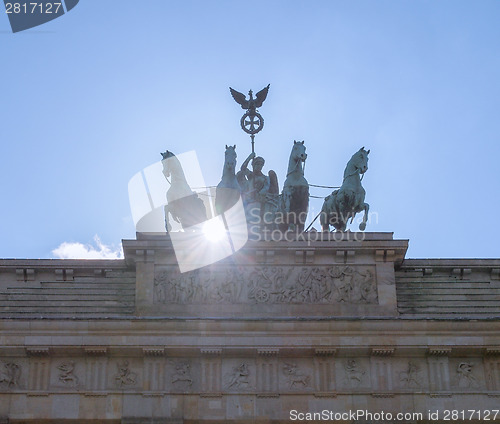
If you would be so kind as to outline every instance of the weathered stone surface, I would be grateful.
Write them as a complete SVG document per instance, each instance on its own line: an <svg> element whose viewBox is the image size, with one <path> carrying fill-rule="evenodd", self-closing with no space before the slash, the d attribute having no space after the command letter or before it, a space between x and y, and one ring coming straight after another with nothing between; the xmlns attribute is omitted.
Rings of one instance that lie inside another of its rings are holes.
<svg viewBox="0 0 500 424"><path fill-rule="evenodd" d="M454 259L436 260L412 259L407 261L396 271L398 311L405 316L450 317L497 317L500 313L500 285L495 278L495 271L500 265L500 259L478 259L462 260Z"/></svg>

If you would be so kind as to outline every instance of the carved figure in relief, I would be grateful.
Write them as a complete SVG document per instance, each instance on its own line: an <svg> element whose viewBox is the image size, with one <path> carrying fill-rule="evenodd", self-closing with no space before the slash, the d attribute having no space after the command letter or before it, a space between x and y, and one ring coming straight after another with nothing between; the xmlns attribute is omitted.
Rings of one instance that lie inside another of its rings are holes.
<svg viewBox="0 0 500 424"><path fill-rule="evenodd" d="M310 288L309 279L312 272L310 268L304 267L301 271L297 279L297 285L296 294L299 301L306 302L310 299Z"/></svg>
<svg viewBox="0 0 500 424"><path fill-rule="evenodd" d="M267 303L286 302L293 289L292 288L293 283L289 278L293 270L291 267L286 274L282 267L256 267L249 277L248 299L256 301L258 303Z"/></svg>
<svg viewBox="0 0 500 424"><path fill-rule="evenodd" d="M117 364L118 372L115 376L115 381L118 387L131 386L136 385L136 380L137 374L131 371L129 367L129 361L124 361Z"/></svg>
<svg viewBox="0 0 500 424"><path fill-rule="evenodd" d="M233 302L238 300L240 296L241 290L244 284L241 280L241 275L237 269L231 268L226 268L225 272L223 275L222 281L217 285L216 284L215 299L218 302Z"/></svg>
<svg viewBox="0 0 500 424"><path fill-rule="evenodd" d="M197 273L195 278L193 278L193 283L195 283L197 287L197 297L195 297L195 301L202 303L212 302L212 288L215 284L215 277L214 273L210 272L201 272Z"/></svg>
<svg viewBox="0 0 500 424"><path fill-rule="evenodd" d="M326 282L327 275L324 271L316 267L311 270L311 282L310 299L311 303L314 303L327 301L331 291Z"/></svg>
<svg viewBox="0 0 500 424"><path fill-rule="evenodd" d="M347 266L342 269L335 267L331 267L331 275L334 280L334 285L336 289L338 302L350 302L350 295L353 288L353 280L354 270L351 266Z"/></svg>
<svg viewBox="0 0 500 424"><path fill-rule="evenodd" d="M59 376L59 380L66 385L73 387L77 386L79 382L78 377L73 373L74 371L75 363L72 361L66 361L57 366L57 369L61 371Z"/></svg>
<svg viewBox="0 0 500 424"><path fill-rule="evenodd" d="M189 386L192 386L193 382L190 372L190 364L186 362L178 362L174 363L175 371L172 377L171 384L179 383L185 383Z"/></svg>
<svg viewBox="0 0 500 424"><path fill-rule="evenodd" d="M3 363L3 369L0 369L0 383L6 383L6 388L17 387L19 379L21 374L21 370L20 366L13 362Z"/></svg>
<svg viewBox="0 0 500 424"><path fill-rule="evenodd" d="M239 389L248 388L250 387L249 377L250 373L249 371L248 364L244 363L240 363L237 367L234 367L232 372L229 377L228 388L235 386Z"/></svg>
<svg viewBox="0 0 500 424"><path fill-rule="evenodd" d="M275 270L273 288L271 293L276 303L286 302L295 292L295 287L293 283L289 278L291 271L290 269L286 275L282 267L273 267Z"/></svg>
<svg viewBox="0 0 500 424"><path fill-rule="evenodd" d="M416 388L421 387L420 374L420 367L413 362L409 361L408 366L406 370L399 373L400 375L400 379L404 386L408 388Z"/></svg>
<svg viewBox="0 0 500 424"><path fill-rule="evenodd" d="M219 271L199 273L198 270L181 274L164 272L157 275L154 284L154 299L155 303L176 303L180 304L195 303L231 303L236 302L240 299L243 286L242 274L241 270L232 268L227 268Z"/></svg>
<svg viewBox="0 0 500 424"><path fill-rule="evenodd" d="M474 388L479 386L477 380L473 374L472 370L474 366L472 363L466 362L462 362L458 364L456 371L457 373L458 383L458 387L463 388Z"/></svg>
<svg viewBox="0 0 500 424"><path fill-rule="evenodd" d="M349 359L344 366L347 381L351 387L356 388L361 384L364 376L366 372L364 368L358 365L355 359Z"/></svg>
<svg viewBox="0 0 500 424"><path fill-rule="evenodd" d="M358 272L357 275L362 278L359 282L360 294L360 298L362 302L367 303L373 303L377 300L377 296L376 289L375 285L373 284L374 280L372 272L370 270L366 270L364 273Z"/></svg>
<svg viewBox="0 0 500 424"><path fill-rule="evenodd" d="M334 290L332 290L331 297L338 302L353 303L375 303L377 298L376 288L372 272L368 270L363 272L350 266L343 267L331 267L328 272L333 281Z"/></svg>
<svg viewBox="0 0 500 424"><path fill-rule="evenodd" d="M157 303L166 303L167 301L166 285L165 282L160 279L155 278L154 283L154 302Z"/></svg>
<svg viewBox="0 0 500 424"><path fill-rule="evenodd" d="M287 376L289 387L291 389L295 387L298 383L304 387L307 387L309 384L310 376L306 375L299 371L298 366L294 363L285 363L283 367L283 372L285 376Z"/></svg>

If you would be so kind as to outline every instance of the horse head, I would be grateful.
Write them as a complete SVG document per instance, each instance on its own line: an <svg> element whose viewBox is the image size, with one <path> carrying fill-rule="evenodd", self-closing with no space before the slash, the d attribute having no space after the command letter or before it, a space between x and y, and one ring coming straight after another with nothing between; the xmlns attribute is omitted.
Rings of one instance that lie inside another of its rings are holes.
<svg viewBox="0 0 500 424"><path fill-rule="evenodd" d="M167 179L171 174L172 158L176 158L175 154L167 150L163 153L160 153L162 157L163 173Z"/></svg>
<svg viewBox="0 0 500 424"><path fill-rule="evenodd" d="M364 174L368 169L368 155L370 152L370 150L365 150L363 146L362 148L353 155L347 165L344 174L344 179L350 176L357 174Z"/></svg>
<svg viewBox="0 0 500 424"><path fill-rule="evenodd" d="M304 141L299 141L298 143L295 139L294 141L294 145L292 149L292 157L297 161L305 162L307 158L307 154L305 153L306 149L305 144L304 146Z"/></svg>
<svg viewBox="0 0 500 424"><path fill-rule="evenodd" d="M236 163L237 155L235 149L236 149L236 145L230 146L226 145L225 156L225 160L224 169L226 169L234 173L236 167Z"/></svg>
<svg viewBox="0 0 500 424"><path fill-rule="evenodd" d="M365 150L363 146L356 154L358 162L357 161L357 166L360 171L360 174L364 174L368 169L368 155L370 152L370 150Z"/></svg>
<svg viewBox="0 0 500 424"><path fill-rule="evenodd" d="M160 153L162 157L163 160L174 156L176 155L171 152L167 150L163 153Z"/></svg>

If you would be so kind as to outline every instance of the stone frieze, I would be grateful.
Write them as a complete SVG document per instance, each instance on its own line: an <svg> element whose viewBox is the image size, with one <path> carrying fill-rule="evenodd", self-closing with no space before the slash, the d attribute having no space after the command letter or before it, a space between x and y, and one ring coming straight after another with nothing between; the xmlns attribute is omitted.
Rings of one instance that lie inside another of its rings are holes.
<svg viewBox="0 0 500 424"><path fill-rule="evenodd" d="M374 266L261 266L259 267L229 267L205 268L181 274L172 270L161 270L156 273L154 284L154 304L200 304L223 303L290 304L377 304L378 298Z"/></svg>
<svg viewBox="0 0 500 424"><path fill-rule="evenodd" d="M120 358L106 357L95 359L75 357L69 358L54 358L42 369L37 357L21 362L6 358L0 361L0 392L55 393L61 392L104 393L122 392L165 393L189 393L209 396L213 394L263 394L309 393L314 394L371 393L375 396L418 392L432 395L474 392L497 393L500 386L500 361L498 357L482 359L478 357L457 358L407 357L338 357L254 357L250 356L228 357L202 355L201 357L168 357ZM21 384L20 375L25 375L25 382Z"/></svg>

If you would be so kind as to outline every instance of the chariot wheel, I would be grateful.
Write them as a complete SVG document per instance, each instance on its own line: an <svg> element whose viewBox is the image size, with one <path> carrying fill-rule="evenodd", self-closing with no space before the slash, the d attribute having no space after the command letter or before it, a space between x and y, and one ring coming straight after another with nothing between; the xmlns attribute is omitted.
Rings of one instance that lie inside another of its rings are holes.
<svg viewBox="0 0 500 424"><path fill-rule="evenodd" d="M261 288L260 288L256 290L255 295L255 300L259 303L264 303L268 301L269 299L269 293L265 290Z"/></svg>
<svg viewBox="0 0 500 424"><path fill-rule="evenodd" d="M264 120L262 116L257 112L251 111L247 111L242 117L240 121L241 127L245 132L252 135L257 133L262 130L264 124Z"/></svg>

